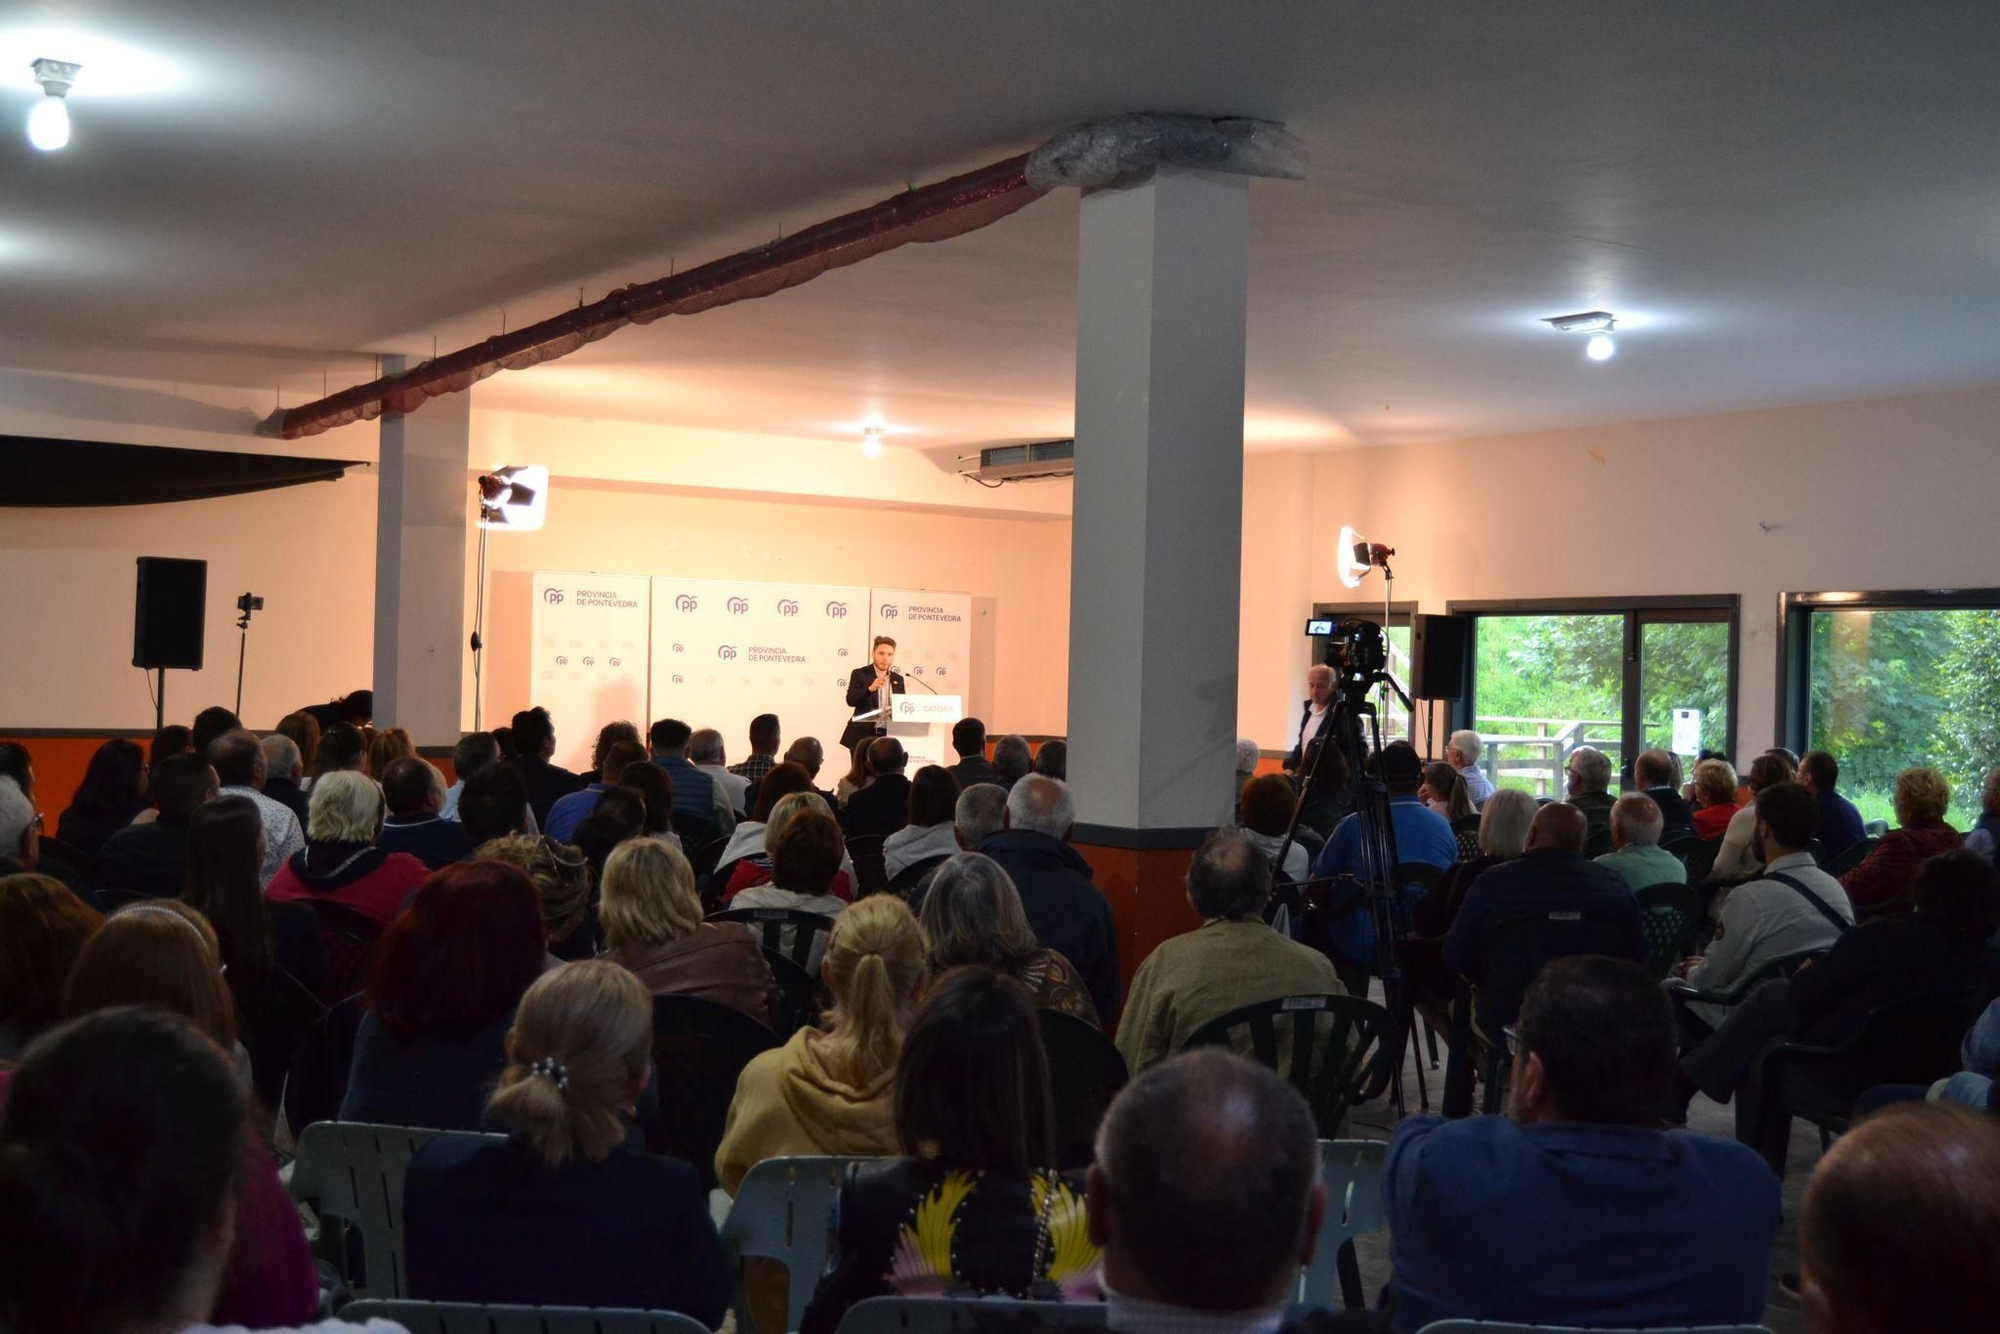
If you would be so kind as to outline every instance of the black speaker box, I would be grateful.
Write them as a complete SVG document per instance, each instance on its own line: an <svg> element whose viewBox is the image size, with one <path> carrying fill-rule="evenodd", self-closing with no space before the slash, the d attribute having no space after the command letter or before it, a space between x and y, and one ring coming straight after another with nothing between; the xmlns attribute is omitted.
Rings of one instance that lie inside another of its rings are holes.
<svg viewBox="0 0 2000 1334"><path fill-rule="evenodd" d="M197 671L204 665L206 562L201 560L149 557L139 557L137 563L133 666L146 669L165 668Z"/></svg>
<svg viewBox="0 0 2000 1334"><path fill-rule="evenodd" d="M1469 675L1469 652L1471 641L1471 617L1436 615L1418 615L1413 618L1410 694L1413 698L1456 701L1464 698Z"/></svg>

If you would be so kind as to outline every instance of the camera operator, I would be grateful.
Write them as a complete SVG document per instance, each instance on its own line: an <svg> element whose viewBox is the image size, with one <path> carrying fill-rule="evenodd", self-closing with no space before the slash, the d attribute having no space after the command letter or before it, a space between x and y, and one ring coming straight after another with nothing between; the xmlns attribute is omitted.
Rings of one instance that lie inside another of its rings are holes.
<svg viewBox="0 0 2000 1334"><path fill-rule="evenodd" d="M1284 770L1290 774L1299 771L1306 749L1331 737L1329 726L1332 715L1331 706L1336 692L1333 668L1324 664L1315 664L1308 669L1305 680L1306 698L1294 745L1282 763Z"/></svg>

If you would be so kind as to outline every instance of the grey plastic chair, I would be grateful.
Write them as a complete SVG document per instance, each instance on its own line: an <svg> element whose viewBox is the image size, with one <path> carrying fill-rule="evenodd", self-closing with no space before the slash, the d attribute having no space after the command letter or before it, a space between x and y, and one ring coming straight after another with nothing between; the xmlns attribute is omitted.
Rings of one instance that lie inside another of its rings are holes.
<svg viewBox="0 0 2000 1334"><path fill-rule="evenodd" d="M506 1137L343 1122L320 1122L307 1126L301 1134L288 1189L295 1200L309 1204L321 1220L323 1243L329 1235L325 1220L335 1218L362 1232L365 1271L359 1280L346 1274L355 1296L376 1299L407 1296L403 1238L403 1198L405 1173L411 1158L423 1146L440 1135L499 1141ZM344 1270L344 1247L322 1245L323 1256Z"/></svg>
<svg viewBox="0 0 2000 1334"><path fill-rule="evenodd" d="M678 1312L606 1308L542 1307L429 1302L402 1299L356 1301L340 1309L339 1319L358 1324L372 1318L395 1322L413 1334L709 1334L706 1324Z"/></svg>
<svg viewBox="0 0 2000 1334"><path fill-rule="evenodd" d="M1026 1301L1003 1298L917 1298L879 1297L862 1300L848 1309L838 1326L837 1334L971 1334L980 1315L994 1313L1032 1317L1052 1329L1103 1329L1106 1320L1105 1307L1101 1302L1060 1302Z"/></svg>
<svg viewBox="0 0 2000 1334"><path fill-rule="evenodd" d="M751 1167L741 1184L719 1233L739 1277L735 1304L738 1330L752 1329L741 1282L741 1260L762 1257L783 1264L788 1274L787 1330L797 1330L828 1256L832 1241L834 1206L843 1177L850 1163L872 1161L866 1157L834 1156L770 1158Z"/></svg>
<svg viewBox="0 0 2000 1334"><path fill-rule="evenodd" d="M1328 1192L1327 1208L1315 1245L1313 1262L1301 1272L1297 1301L1303 1306L1332 1307L1337 1282L1346 1308L1355 1309L1367 1306L1351 1244L1356 1236L1379 1231L1384 1225L1383 1181L1388 1144L1381 1141L1351 1140L1320 1140L1321 1180Z"/></svg>
<svg viewBox="0 0 2000 1334"><path fill-rule="evenodd" d="M1734 1325L1687 1327L1649 1327L1643 1331L1635 1328L1603 1329L1584 1330L1576 1327L1535 1325L1455 1319L1434 1322L1422 1328L1418 1334L1772 1334L1762 1325Z"/></svg>

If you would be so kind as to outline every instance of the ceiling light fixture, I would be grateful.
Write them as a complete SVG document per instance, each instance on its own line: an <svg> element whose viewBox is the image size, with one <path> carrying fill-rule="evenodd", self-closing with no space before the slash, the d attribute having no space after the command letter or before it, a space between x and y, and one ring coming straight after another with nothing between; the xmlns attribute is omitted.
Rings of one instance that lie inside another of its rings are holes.
<svg viewBox="0 0 2000 1334"><path fill-rule="evenodd" d="M878 425L871 425L864 428L861 448L864 456L873 459L882 455L884 428Z"/></svg>
<svg viewBox="0 0 2000 1334"><path fill-rule="evenodd" d="M80 70L80 64L39 57L32 62L33 75L45 95L31 110L27 119L27 135L31 144L40 151L57 151L66 146L70 138L70 128L66 97Z"/></svg>
<svg viewBox="0 0 2000 1334"><path fill-rule="evenodd" d="M1585 346L1585 356L1592 361L1601 362L1610 360L1616 354L1616 344L1612 335L1617 326L1616 318L1612 313L1603 311L1589 311L1563 316L1546 318L1542 321L1561 333L1588 333L1590 337Z"/></svg>

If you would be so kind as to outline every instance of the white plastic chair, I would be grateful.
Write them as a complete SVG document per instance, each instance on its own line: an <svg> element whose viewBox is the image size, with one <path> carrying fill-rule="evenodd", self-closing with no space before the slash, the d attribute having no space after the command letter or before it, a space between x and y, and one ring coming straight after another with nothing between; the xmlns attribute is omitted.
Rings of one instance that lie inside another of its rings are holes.
<svg viewBox="0 0 2000 1334"><path fill-rule="evenodd" d="M837 1328L837 1334L970 1334L981 1314L996 1312L1033 1317L1052 1329L1097 1330L1106 1326L1106 1306L1100 1302L1055 1302L1018 1300L1007 1298L923 1298L875 1297L857 1302L847 1310Z"/></svg>
<svg viewBox="0 0 2000 1334"><path fill-rule="evenodd" d="M1379 1140L1320 1140L1321 1179L1328 1192L1327 1208L1315 1245L1313 1262L1302 1270L1297 1301L1312 1307L1333 1307L1336 1285L1342 1289L1345 1305L1351 1309L1368 1305L1360 1288L1358 1262L1351 1259L1341 1264L1341 1252L1359 1235L1379 1231L1384 1223L1383 1181L1388 1144Z"/></svg>
<svg viewBox="0 0 2000 1334"><path fill-rule="evenodd" d="M1420 1329L1419 1334L1772 1334L1768 1329L1760 1325L1731 1325L1688 1327L1649 1327L1645 1329L1627 1328L1586 1330L1574 1327L1454 1319L1434 1322Z"/></svg>
<svg viewBox="0 0 2000 1334"><path fill-rule="evenodd" d="M741 1260L748 1258L765 1258L783 1264L788 1274L787 1330L797 1330L827 1260L833 1236L835 1202L846 1167L867 1157L835 1156L770 1158L753 1166L743 1179L719 1233L738 1275L736 1310L739 1331L752 1329L741 1278Z"/></svg>
<svg viewBox="0 0 2000 1334"><path fill-rule="evenodd" d="M394 1322L413 1334L709 1334L706 1324L682 1313L614 1308L543 1307L430 1302L403 1299L354 1301L340 1310L339 1319L358 1324L372 1318Z"/></svg>

